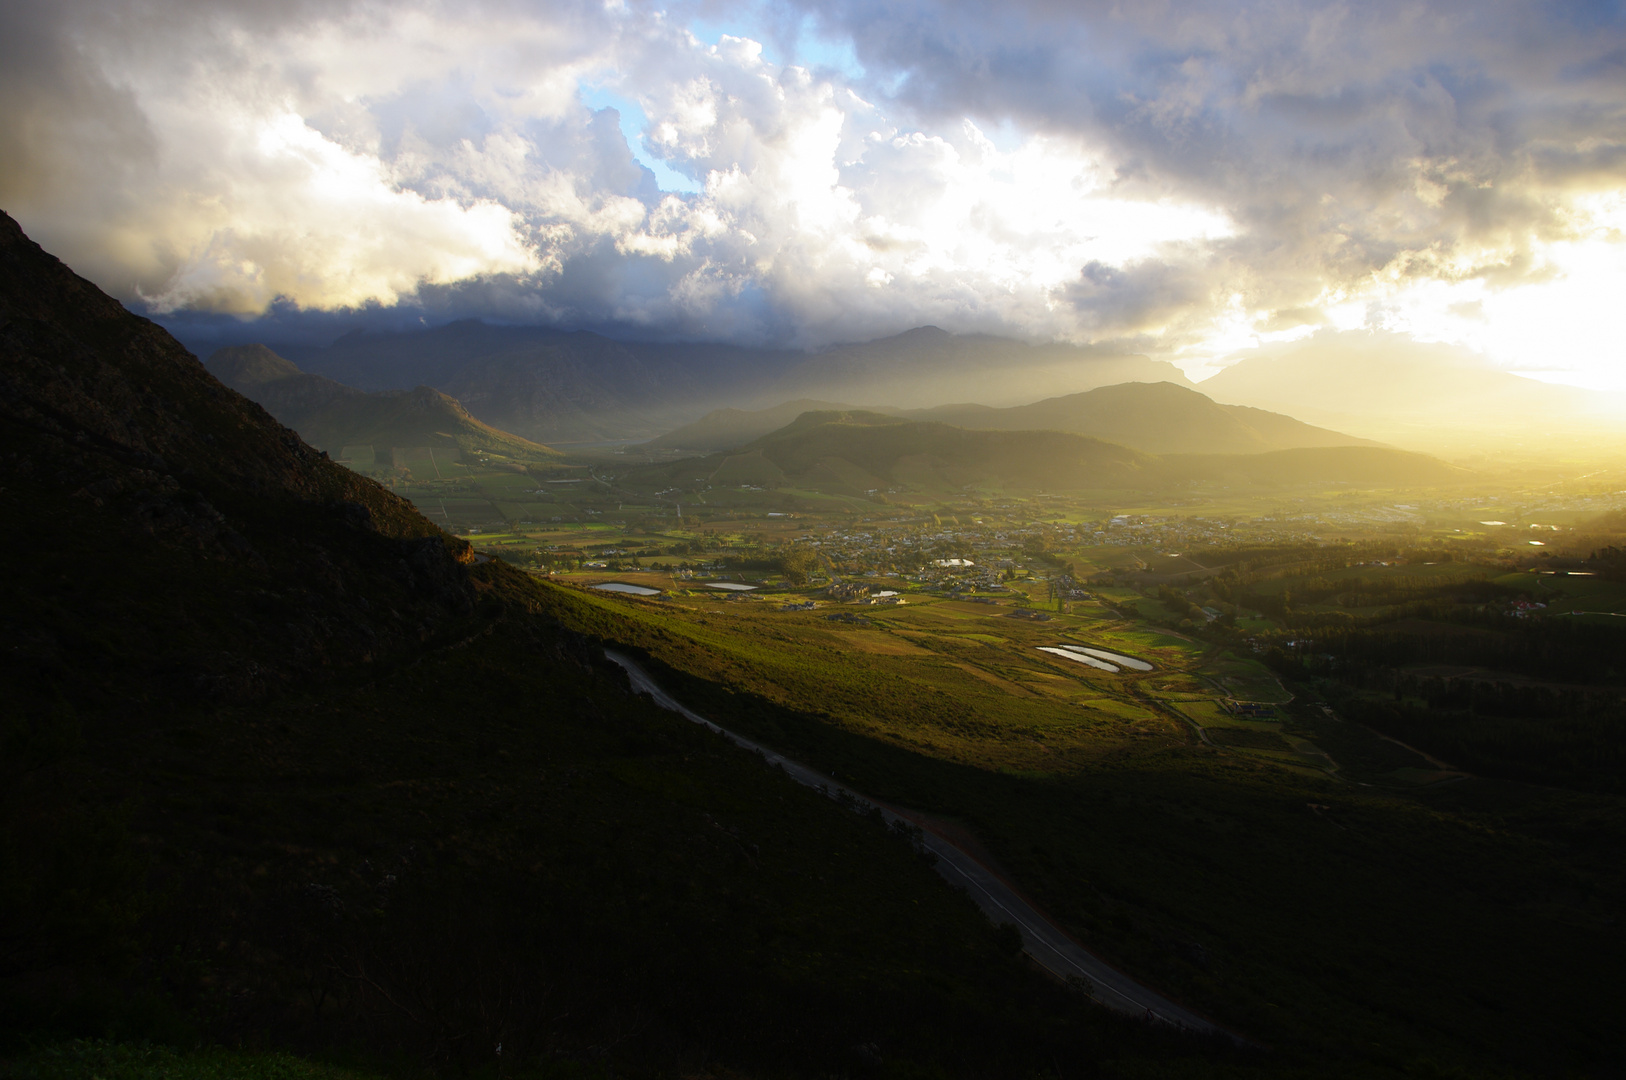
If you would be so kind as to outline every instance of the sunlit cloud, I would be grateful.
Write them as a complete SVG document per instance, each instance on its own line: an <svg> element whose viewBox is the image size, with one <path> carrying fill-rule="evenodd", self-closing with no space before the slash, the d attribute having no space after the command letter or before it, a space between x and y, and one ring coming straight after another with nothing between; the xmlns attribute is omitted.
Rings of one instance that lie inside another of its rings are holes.
<svg viewBox="0 0 1626 1080"><path fill-rule="evenodd" d="M368 303L394 303L426 283L447 283L487 274L528 272L538 263L519 236L515 214L488 199L465 204L449 198L430 199L398 185L378 158L348 152L312 129L292 113L262 121L248 116L227 125L212 146L226 164L208 199L167 206L162 242L178 254L176 269L160 291L145 298L155 311L166 314L184 306L258 315L279 299L310 308L353 307Z"/></svg>
<svg viewBox="0 0 1626 1080"><path fill-rule="evenodd" d="M1502 365L1599 385L1620 378L1624 325L1608 299L1623 285L1621 191L1626 173L1626 92L1608 64L1626 36L1616 23L1531 17L1515 5L1377 7L1356 21L1340 6L1305 2L1270 11L1185 2L1163 15L1019 3L1002 13L967 5L723 4L695 10L635 4L442 3L142 10L78 0L8 14L7 113L0 122L0 201L43 241L116 293L159 312L222 311L250 318L274 305L318 311L415 304L432 318L474 316L626 328L653 335L810 345L893 332L923 323L1042 339L1111 342L1164 355L1198 374L1236 352L1333 328L1394 330L1478 349Z"/></svg>

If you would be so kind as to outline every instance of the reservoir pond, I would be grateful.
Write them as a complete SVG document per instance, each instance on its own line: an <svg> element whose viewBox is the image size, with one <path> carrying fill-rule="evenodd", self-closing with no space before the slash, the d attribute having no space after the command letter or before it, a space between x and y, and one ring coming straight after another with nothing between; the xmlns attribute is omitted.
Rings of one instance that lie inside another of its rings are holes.
<svg viewBox="0 0 1626 1080"><path fill-rule="evenodd" d="M1118 673L1121 669L1116 665L1066 648L1041 646L1037 648L1041 651L1090 666L1107 672Z"/></svg>
<svg viewBox="0 0 1626 1080"><path fill-rule="evenodd" d="M1119 654L1091 647L1067 645L1061 647L1066 649L1112 663L1136 671L1154 671L1153 665L1149 663Z"/></svg>
<svg viewBox="0 0 1626 1080"><path fill-rule="evenodd" d="M659 595L660 590L652 588L618 582L608 582L593 585L592 588L605 591L642 596L652 596Z"/></svg>

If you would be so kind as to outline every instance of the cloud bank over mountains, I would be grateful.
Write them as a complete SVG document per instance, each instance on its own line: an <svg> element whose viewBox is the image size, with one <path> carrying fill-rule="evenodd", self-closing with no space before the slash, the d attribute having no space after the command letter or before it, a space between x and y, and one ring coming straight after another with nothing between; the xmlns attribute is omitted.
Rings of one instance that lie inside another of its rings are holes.
<svg viewBox="0 0 1626 1080"><path fill-rule="evenodd" d="M9 5L0 25L0 203L40 240L107 289L169 317L397 309L435 321L464 316L609 327L655 336L809 345L877 336L923 323L1021 336L1126 343L1187 363L1330 326L1382 328L1497 350L1508 364L1626 366L1615 303L1626 277L1626 23L1618 6L1473 3L1088 4L919 2L670 6L612 3L219 4L66 1Z"/></svg>

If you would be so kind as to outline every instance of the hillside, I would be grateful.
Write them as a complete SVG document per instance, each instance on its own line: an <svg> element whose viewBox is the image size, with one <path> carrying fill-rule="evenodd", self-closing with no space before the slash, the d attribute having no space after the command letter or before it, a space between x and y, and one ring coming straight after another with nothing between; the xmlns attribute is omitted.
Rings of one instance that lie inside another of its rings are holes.
<svg viewBox="0 0 1626 1080"><path fill-rule="evenodd" d="M896 838L638 697L584 636L563 631L552 615L582 602L473 552L376 484L341 468L214 377L160 328L132 315L31 243L9 217L0 216L0 507L15 526L3 535L0 690L0 1044L11 1049L89 1033L183 1045L292 1046L401 1075L489 1072L499 1042L505 1071L579 1075L824 1075L862 1069L881 1056L905 1075L1038 1074L1052 1059L1197 1058L1210 1052L1100 1017L1020 966L1001 936Z"/></svg>
<svg viewBox="0 0 1626 1080"><path fill-rule="evenodd" d="M964 427L1001 430L1052 430L1083 434L1155 454L1217 453L1222 454L1257 453L1303 447L1374 444L1364 440L1299 422L1292 417L1239 406L1220 405L1204 394L1170 382L1130 382L1009 408L996 408L980 405L956 405L905 414L917 420L935 420Z"/></svg>
<svg viewBox="0 0 1626 1080"><path fill-rule="evenodd" d="M443 447L466 451L480 450L523 460L557 459L558 453L546 446L506 433L472 417L456 399L424 385L409 391L364 392L321 376L306 373L262 344L221 349L211 355L205 366L227 385L262 405L280 422L296 430L309 444L337 455L348 445L372 445L382 454L396 447Z"/></svg>

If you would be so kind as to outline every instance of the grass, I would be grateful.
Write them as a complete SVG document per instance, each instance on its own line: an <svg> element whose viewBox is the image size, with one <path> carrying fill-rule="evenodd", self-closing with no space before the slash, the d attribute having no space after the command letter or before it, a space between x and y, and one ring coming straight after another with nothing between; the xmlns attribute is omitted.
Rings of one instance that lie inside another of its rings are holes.
<svg viewBox="0 0 1626 1080"><path fill-rule="evenodd" d="M1606 914L1623 896L1620 867L1594 849L1554 848L1543 830L1489 788L1484 804L1419 802L1435 789L1410 784L1419 760L1359 729L1296 705L1276 724L1225 720L1215 693L1177 706L1225 734L1218 750L1199 745L1187 725L1150 704L1176 676L1187 699L1210 669L1236 694L1286 696L1260 665L1144 627L1075 618L1037 625L999 617L997 635L944 634L941 604L891 611L876 622L919 651L893 656L846 646L843 635L742 610L725 618L708 606L643 604L557 594L558 611L573 626L644 649L676 693L695 707L874 795L967 823L1024 890L1091 947L1170 994L1280 1049L1291 1060L1342 1061L1387 1070L1432 1057L1474 1068L1577 1068L1618 1043L1598 982L1626 949ZM1090 640L1161 664L1145 676L1113 676L1052 663L1032 646L1053 643L1064 624ZM1549 812L1596 815L1619 849L1624 823L1620 801L1559 793ZM1521 898L1557 879L1588 882L1577 907L1526 904ZM965 665L990 671L1032 692L1022 696L966 673Z"/></svg>
<svg viewBox="0 0 1626 1080"><path fill-rule="evenodd" d="M1549 612L1626 612L1626 583L1608 581L1600 578L1522 573L1515 573L1496 578L1495 581L1529 593L1537 600L1547 604Z"/></svg>

